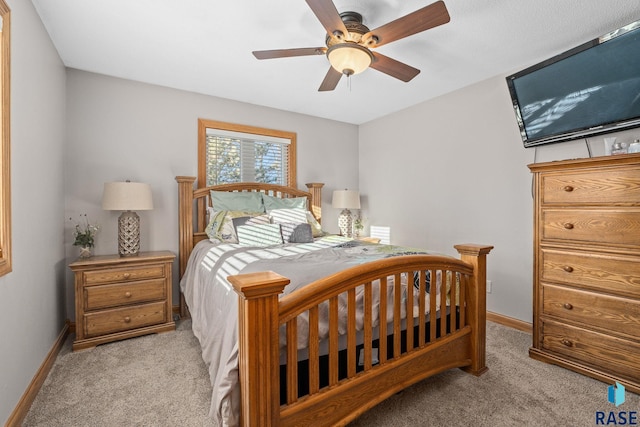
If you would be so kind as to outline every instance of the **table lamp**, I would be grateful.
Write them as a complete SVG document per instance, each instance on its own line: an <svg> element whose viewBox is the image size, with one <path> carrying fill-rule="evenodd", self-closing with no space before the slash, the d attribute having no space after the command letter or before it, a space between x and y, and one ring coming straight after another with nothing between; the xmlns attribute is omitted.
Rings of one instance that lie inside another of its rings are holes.
<svg viewBox="0 0 640 427"><path fill-rule="evenodd" d="M119 255L123 257L130 256L137 256L140 249L140 218L133 210L149 210L153 209L152 195L150 186L147 184L127 181L125 182L112 182L104 184L102 203L103 210L114 210L123 211L118 220L118 249Z"/></svg>
<svg viewBox="0 0 640 427"><path fill-rule="evenodd" d="M352 230L353 222L352 215L349 209L360 209L360 199L358 191L344 189L346 190L337 190L333 192L332 201L332 205L334 208L343 209L338 218L338 222L341 235L348 237L352 237Z"/></svg>

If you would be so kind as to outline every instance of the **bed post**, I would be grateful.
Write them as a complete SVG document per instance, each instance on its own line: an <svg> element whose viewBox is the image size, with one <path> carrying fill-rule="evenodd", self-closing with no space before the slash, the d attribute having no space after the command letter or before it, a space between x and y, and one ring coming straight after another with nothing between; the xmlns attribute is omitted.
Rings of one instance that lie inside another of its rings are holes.
<svg viewBox="0 0 640 427"><path fill-rule="evenodd" d="M175 178L178 183L179 189L178 193L179 211L178 219L179 223L179 277L182 278L186 269L188 259L193 248L193 187L196 177L178 176ZM183 294L180 292L180 315L184 318L188 316Z"/></svg>
<svg viewBox="0 0 640 427"><path fill-rule="evenodd" d="M260 272L227 277L239 297L239 362L241 402L241 425L246 426L275 426L279 424L279 341L278 336L279 316L278 297L290 280L273 272Z"/></svg>
<svg viewBox="0 0 640 427"><path fill-rule="evenodd" d="M312 195L312 206L309 207L311 211L320 224L321 223L322 213L322 206L321 208L322 200L322 188L324 185L324 183L308 183L304 185L306 185Z"/></svg>
<svg viewBox="0 0 640 427"><path fill-rule="evenodd" d="M461 260L473 266L475 286L471 287L468 292L468 301L466 307L466 315L467 321L471 328L472 363L469 367L462 368L466 371L478 376L489 370L486 366L486 256L494 246L469 244L461 244L454 246L461 256Z"/></svg>

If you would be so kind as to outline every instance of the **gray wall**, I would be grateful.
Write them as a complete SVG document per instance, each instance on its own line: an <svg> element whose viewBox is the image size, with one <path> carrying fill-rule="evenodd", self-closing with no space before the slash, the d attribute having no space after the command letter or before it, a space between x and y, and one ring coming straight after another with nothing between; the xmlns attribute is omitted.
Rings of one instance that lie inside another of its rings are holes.
<svg viewBox="0 0 640 427"><path fill-rule="evenodd" d="M548 161L589 156L584 140L529 149L523 149L504 76L498 76L361 126L359 142L360 150L360 189L365 202L363 208L368 224L391 226L391 243L431 249L438 252L455 255L454 244L467 242L489 244L496 246L488 258L488 280L492 280L492 291L488 296L488 310L528 322L532 322L532 229L533 207L531 190L532 180L527 164L537 161ZM603 140L602 136L588 139L594 155L604 155ZM636 130L615 135L622 141L630 142L640 133Z"/></svg>
<svg viewBox="0 0 640 427"><path fill-rule="evenodd" d="M63 168L65 92L65 69L30 1L8 0L12 18L11 39L12 45L11 90L11 151L13 272L0 278L0 293L2 297L2 309L0 313L0 421L3 425L14 409L63 328L66 317L64 279L65 262L63 242L64 214Z"/></svg>
<svg viewBox="0 0 640 427"><path fill-rule="evenodd" d="M151 85L67 69L67 146L65 150L66 173L65 178L66 218L75 218L82 213L87 213L91 220L100 224L101 229L97 237L96 254L117 253L117 219L120 213L101 210L103 182L124 180L141 181L151 184L155 210L138 212L141 218L141 250L171 250L177 253L178 246L177 217L177 187L175 175L197 175L197 119L202 118L288 131L297 133L297 187L306 190L306 182L323 182L323 224L327 230L337 232L337 210L330 207L332 190L358 187L358 128L354 125ZM77 248L72 246L72 222L68 220L65 235L66 256L69 262L77 256ZM74 319L74 295L72 274L67 272L67 315ZM177 304L178 286L177 277L174 286L174 304Z"/></svg>

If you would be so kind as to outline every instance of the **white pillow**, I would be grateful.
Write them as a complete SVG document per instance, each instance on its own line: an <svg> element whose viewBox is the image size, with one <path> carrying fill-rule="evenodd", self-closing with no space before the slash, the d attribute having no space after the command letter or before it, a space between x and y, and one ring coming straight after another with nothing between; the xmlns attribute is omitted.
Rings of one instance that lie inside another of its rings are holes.
<svg viewBox="0 0 640 427"><path fill-rule="evenodd" d="M283 209L275 209L268 211L269 216L270 216L273 223L306 223L307 221L306 210L298 208L287 208Z"/></svg>
<svg viewBox="0 0 640 427"><path fill-rule="evenodd" d="M283 240L279 224L260 224L258 225L241 225L236 228L237 235L239 244L245 246L259 246L261 247L282 244Z"/></svg>

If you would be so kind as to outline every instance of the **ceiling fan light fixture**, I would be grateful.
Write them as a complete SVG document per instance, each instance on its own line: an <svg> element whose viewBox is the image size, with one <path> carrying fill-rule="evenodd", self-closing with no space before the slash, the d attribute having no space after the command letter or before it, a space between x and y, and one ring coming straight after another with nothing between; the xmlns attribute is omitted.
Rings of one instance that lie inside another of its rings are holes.
<svg viewBox="0 0 640 427"><path fill-rule="evenodd" d="M332 67L339 72L348 76L360 73L368 68L371 64L373 60L373 55L367 48L355 43L342 43L331 46L328 50L327 55L328 59Z"/></svg>

